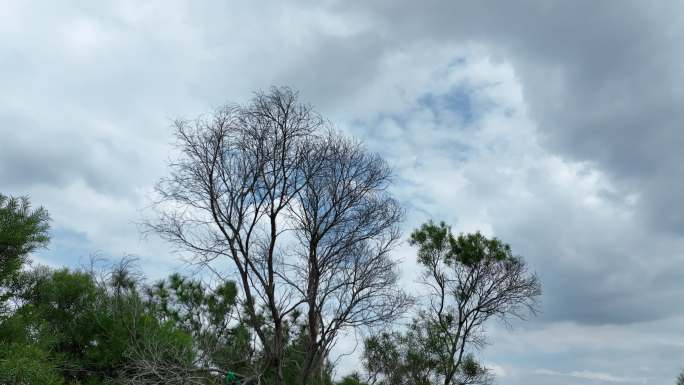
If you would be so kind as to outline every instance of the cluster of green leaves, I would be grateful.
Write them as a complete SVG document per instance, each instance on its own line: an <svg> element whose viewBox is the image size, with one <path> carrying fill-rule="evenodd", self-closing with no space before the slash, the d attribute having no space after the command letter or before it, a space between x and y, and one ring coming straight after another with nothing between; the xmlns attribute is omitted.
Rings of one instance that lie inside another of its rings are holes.
<svg viewBox="0 0 684 385"><path fill-rule="evenodd" d="M0 196L0 384L102 384L116 382L119 374L132 361L131 348L138 341L151 336L174 346L189 345L192 337L171 323L165 322L147 310L143 299L137 292L137 284L128 278L125 271L118 271L123 274L106 281L98 280L93 272L48 269L43 267L27 268L31 252L47 245L49 238L49 214L42 208L32 209L28 199Z"/></svg>
<svg viewBox="0 0 684 385"><path fill-rule="evenodd" d="M428 318L416 317L404 332L384 332L366 339L364 346L364 366L370 377L372 383L379 385L429 385L446 383L442 374L449 371L449 365L453 365L452 358L446 350L444 342L446 337L441 327L433 322ZM447 384L486 383L489 378L487 369L477 361L472 354L466 354L456 369L453 382Z"/></svg>
<svg viewBox="0 0 684 385"><path fill-rule="evenodd" d="M194 366L206 368L206 373L216 372L221 373L235 372L240 373L248 373L254 368L255 350L252 345L252 337L247 327L241 320L237 298L237 288L234 282L230 281L223 282L212 288L199 281L183 277L178 274L172 274L168 279L159 281L153 285L145 288L145 299L147 310L161 322L168 324L192 337L193 350L198 353ZM208 374L207 381L215 377Z"/></svg>
<svg viewBox="0 0 684 385"><path fill-rule="evenodd" d="M411 245L418 247L418 262L425 267L429 267L441 261L450 267L459 264L471 267L483 262L515 261L519 259L513 255L510 246L497 238L488 238L479 232L453 235L450 227L443 222L436 224L431 221L423 224L411 234L409 241Z"/></svg>
<svg viewBox="0 0 684 385"><path fill-rule="evenodd" d="M244 310L238 304L238 289L235 283L231 281L223 282L212 288L199 281L173 274L168 279L160 281L145 289L146 302L150 312L156 316L160 321L168 323L192 336L192 342L199 356L195 363L195 367L204 367L208 372L225 373L237 373L239 378L251 378L258 377L262 383L272 383L274 374L267 369L265 356L254 339L250 327L245 321ZM305 359L306 330L299 313L295 311L285 323L284 369L283 373L286 384L296 383L301 366ZM324 367L323 383L319 384L315 378L311 385L332 385L332 368L329 364ZM262 312L260 316L264 318L268 317L268 312ZM273 332L266 329L267 334Z"/></svg>
<svg viewBox="0 0 684 385"><path fill-rule="evenodd" d="M176 346L190 343L190 336L169 324L165 324L148 313L141 310L144 304L134 292L115 294L97 282L92 273L63 269L54 271L40 267L30 271L19 273L17 279L23 283L13 299L20 304L14 312L0 323L0 369L0 383L15 384L102 384L114 382L119 375L131 362L130 349L140 338L152 336L157 339Z"/></svg>
<svg viewBox="0 0 684 385"><path fill-rule="evenodd" d="M32 209L28 198L24 197L19 198L11 197L0 194L0 317L8 311L5 306L12 293L7 289L9 280L14 276L27 261L29 253L48 244L49 238L49 214L42 208Z"/></svg>
<svg viewBox="0 0 684 385"><path fill-rule="evenodd" d="M150 286L126 283L119 270L103 283L91 272L64 269L56 270L38 267L31 270L17 273L14 280L18 289L13 300L21 305L0 323L0 384L126 384L149 383L182 384L190 374L197 384L221 384L227 372L233 372L244 378L264 367L263 355L253 341L248 326L242 323L235 284L230 282L211 288L198 281L175 274ZM290 338L286 347L285 378L294 384L304 359L303 350L305 340L301 323L293 316L288 328ZM332 384L332 369L329 364L326 369L324 385ZM260 372L261 383L268 383L272 373Z"/></svg>

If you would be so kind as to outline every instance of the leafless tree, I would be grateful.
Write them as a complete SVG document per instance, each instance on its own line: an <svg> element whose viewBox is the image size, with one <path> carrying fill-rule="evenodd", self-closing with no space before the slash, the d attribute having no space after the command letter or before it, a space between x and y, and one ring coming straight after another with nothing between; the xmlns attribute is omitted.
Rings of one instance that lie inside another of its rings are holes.
<svg viewBox="0 0 684 385"><path fill-rule="evenodd" d="M302 369L300 382L305 384L315 368L320 368L339 331L346 327L369 326L394 320L406 307L410 299L394 288L397 278L394 261L388 256L399 236L397 225L402 216L402 210L387 192L391 171L379 156L367 153L359 143L329 132L316 145L317 152L306 158L305 171L306 186L298 192L296 203L290 212L299 242L299 261L304 263L298 271L303 282L301 292L307 306L308 347L305 365Z"/></svg>
<svg viewBox="0 0 684 385"><path fill-rule="evenodd" d="M367 153L362 146L335 133L321 116L297 100L297 93L287 88L273 88L267 93L258 93L248 105L226 106L210 116L192 121L182 120L175 123L182 156L172 164L172 175L158 184L160 217L149 226L180 248L193 253L194 261L206 267L224 280L229 266L241 286L249 325L257 336L267 358L267 366L275 373L275 384L281 384L286 317L294 312L306 313L308 340L305 363L301 369L301 380L304 385L323 362L340 331L348 327L369 326L394 319L408 300L395 286L397 278L395 264L389 255L398 238L397 225L402 217L402 211L387 191L391 174L386 164L376 155Z"/></svg>

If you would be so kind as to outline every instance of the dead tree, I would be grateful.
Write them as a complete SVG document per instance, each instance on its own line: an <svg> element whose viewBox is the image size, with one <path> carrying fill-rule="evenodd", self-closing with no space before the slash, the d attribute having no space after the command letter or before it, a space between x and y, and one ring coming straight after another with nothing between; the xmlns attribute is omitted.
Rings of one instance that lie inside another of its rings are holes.
<svg viewBox="0 0 684 385"><path fill-rule="evenodd" d="M399 237L398 225L404 213L387 191L391 178L391 170L377 154L368 154L360 144L329 131L315 146L317 152L308 157L304 169L306 187L300 190L290 213L299 243L299 273L301 292L307 307L308 345L306 359L300 375L300 383L306 383L321 367L340 330L349 327L365 327L394 320L406 307L411 300L395 288L397 277L395 265L389 254Z"/></svg>
<svg viewBox="0 0 684 385"><path fill-rule="evenodd" d="M227 279L226 270L236 275L242 289L242 300L253 329L267 358L266 366L273 372L276 384L281 384L286 317L294 312L307 314L308 346L300 378L305 384L326 356L340 330L392 320L407 300L396 288L395 262L388 256L398 237L397 225L402 217L402 211L387 191L391 176L387 165L376 155L368 154L361 146L334 133L325 120L308 106L297 101L297 93L287 88L274 88L268 93L258 93L249 105L227 106L207 118L176 122L176 129L182 156L172 164L172 175L158 184L160 217L150 227L180 248L192 252L195 261L211 270L221 279Z"/></svg>

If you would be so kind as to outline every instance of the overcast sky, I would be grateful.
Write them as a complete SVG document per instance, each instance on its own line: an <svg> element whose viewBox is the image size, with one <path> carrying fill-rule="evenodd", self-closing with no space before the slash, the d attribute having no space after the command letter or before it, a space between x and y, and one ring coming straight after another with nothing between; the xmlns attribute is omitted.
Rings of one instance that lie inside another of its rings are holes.
<svg viewBox="0 0 684 385"><path fill-rule="evenodd" d="M542 315L510 330L492 324L489 345L479 354L496 372L498 385L670 384L684 365L684 134L684 7L677 2L617 1L364 1L353 4L334 1L269 2L187 1L0 1L0 193L27 196L48 209L53 218L52 246L35 257L44 264L77 266L95 253L114 258L127 254L137 255L147 273L160 277L178 267L177 258L161 240L141 237L137 224L145 214L153 184L166 173L172 150L171 119L206 113L227 102L246 102L254 91L284 84L300 90L302 100L311 103L340 129L363 140L371 150L382 153L399 175L394 191L408 209L407 231L429 218L450 222L457 232L478 230L502 238L540 274L544 289ZM396 253L404 262L403 280L414 282L416 273L412 248L404 245ZM352 368L356 361L347 358L342 368Z"/></svg>

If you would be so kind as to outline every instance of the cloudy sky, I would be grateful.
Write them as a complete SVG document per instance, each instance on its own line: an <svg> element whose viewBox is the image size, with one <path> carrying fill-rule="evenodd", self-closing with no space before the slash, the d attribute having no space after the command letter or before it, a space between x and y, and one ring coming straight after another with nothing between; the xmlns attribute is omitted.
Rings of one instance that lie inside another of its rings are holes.
<svg viewBox="0 0 684 385"><path fill-rule="evenodd" d="M399 175L394 191L408 209L407 231L428 218L450 222L458 232L479 230L507 241L540 274L544 287L542 315L510 330L492 324L489 346L479 354L497 372L498 384L518 385L577 384L670 384L684 364L684 131L680 126L684 120L684 8L676 2L584 1L366 1L355 3L332 1L277 2L181 1L52 2L0 0L0 193L29 196L53 216L53 239L50 249L35 256L43 264L76 266L95 253L114 258L127 254L138 255L145 270L159 277L178 267L177 258L161 240L141 237L137 223L145 214L153 184L167 172L166 163L173 155L170 122L177 117L195 117L227 102L246 102L254 91L274 85L291 85L340 129L365 141L368 147L383 154ZM415 280L412 249L405 245L396 252L405 262L403 280ZM354 359L345 360L343 368L354 367Z"/></svg>

